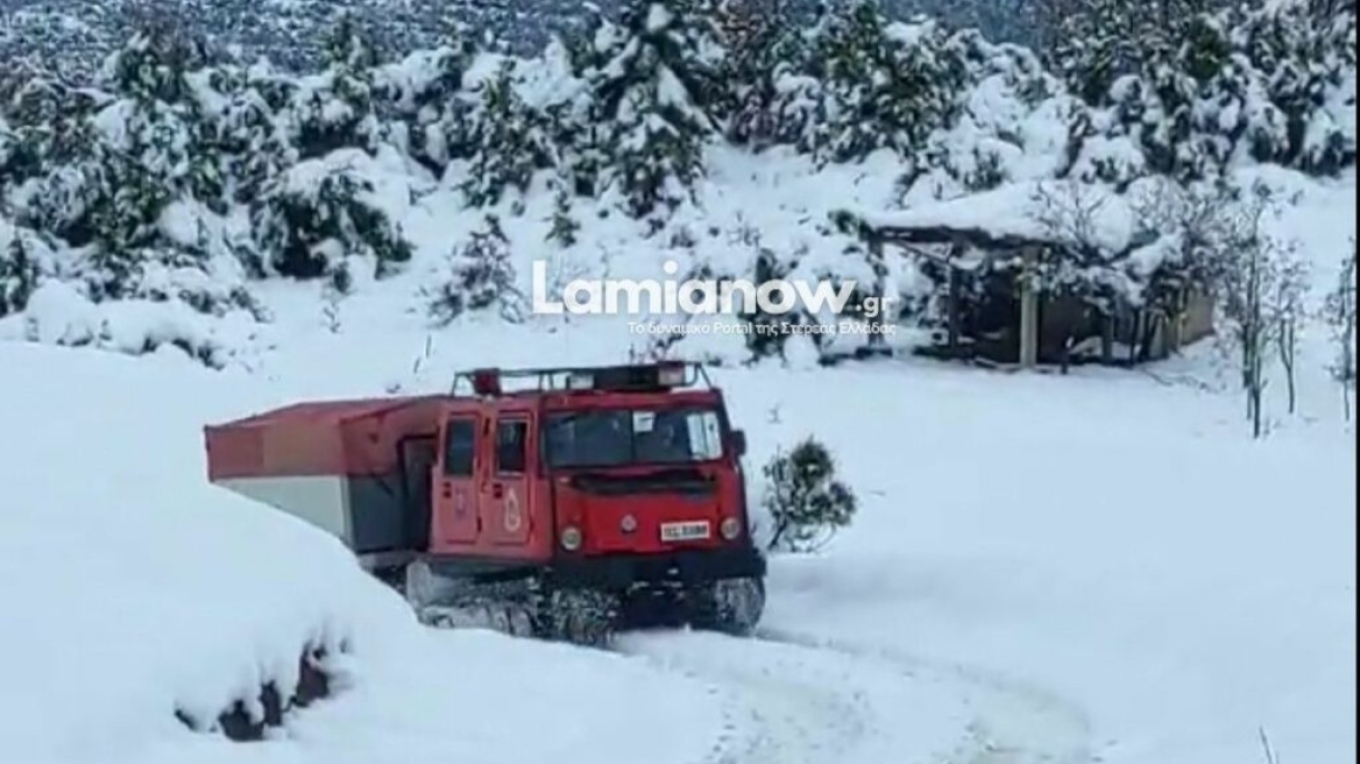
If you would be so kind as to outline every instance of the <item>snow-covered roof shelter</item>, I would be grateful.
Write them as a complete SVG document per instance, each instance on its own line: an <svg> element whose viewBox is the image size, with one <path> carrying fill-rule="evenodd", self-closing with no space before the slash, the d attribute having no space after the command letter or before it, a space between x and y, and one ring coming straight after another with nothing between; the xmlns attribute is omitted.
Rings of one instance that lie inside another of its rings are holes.
<svg viewBox="0 0 1360 764"><path fill-rule="evenodd" d="M1034 245L1065 248L1094 247L1115 255L1128 250L1136 238L1136 213L1127 198L1102 186L1072 181L1017 182L988 191L898 210L843 210L844 219L855 219L868 239L919 244L966 244L991 250L1018 249Z"/></svg>
<svg viewBox="0 0 1360 764"><path fill-rule="evenodd" d="M1009 184L990 191L888 211L839 210L831 216L842 231L857 233L871 248L881 252L885 243L900 246L912 255L944 265L948 286L949 355L962 344L959 303L969 300L959 282L980 271L1014 285L1018 305L995 307L991 317L994 339L1007 349L997 351L1025 368L1060 356L1065 364L1073 344L1097 335L1102 359L1111 362L1115 343L1136 346L1140 361L1165 356L1183 344L1212 332L1212 310L1199 295L1178 295L1186 310L1169 318L1152 309L1144 293L1155 272L1164 264L1165 245L1139 224L1138 210L1130 198L1103 186L1073 181L1041 181Z"/></svg>

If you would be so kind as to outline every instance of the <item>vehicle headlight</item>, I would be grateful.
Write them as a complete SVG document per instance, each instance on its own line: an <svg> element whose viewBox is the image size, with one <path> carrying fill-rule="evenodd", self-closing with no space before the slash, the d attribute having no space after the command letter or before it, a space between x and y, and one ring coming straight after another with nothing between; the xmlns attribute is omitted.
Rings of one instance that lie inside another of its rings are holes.
<svg viewBox="0 0 1360 764"><path fill-rule="evenodd" d="M568 526L561 531L560 536L560 542L563 548L569 551L574 551L580 548L582 541L582 535L580 530L573 526Z"/></svg>
<svg viewBox="0 0 1360 764"><path fill-rule="evenodd" d="M734 540L740 535L741 529L741 524L738 518L734 517L726 517L720 525L720 531L725 540Z"/></svg>

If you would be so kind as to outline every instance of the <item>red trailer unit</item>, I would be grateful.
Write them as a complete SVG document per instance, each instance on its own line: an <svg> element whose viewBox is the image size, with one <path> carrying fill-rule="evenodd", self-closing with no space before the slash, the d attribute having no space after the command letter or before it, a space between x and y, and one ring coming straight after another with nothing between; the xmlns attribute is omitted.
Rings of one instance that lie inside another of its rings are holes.
<svg viewBox="0 0 1360 764"><path fill-rule="evenodd" d="M433 459L439 413L445 404L442 395L370 400L347 400L301 403L232 422L205 427L209 481L304 520L336 536L358 554L423 550L428 536L428 487L422 480L408 481L407 475L427 474Z"/></svg>

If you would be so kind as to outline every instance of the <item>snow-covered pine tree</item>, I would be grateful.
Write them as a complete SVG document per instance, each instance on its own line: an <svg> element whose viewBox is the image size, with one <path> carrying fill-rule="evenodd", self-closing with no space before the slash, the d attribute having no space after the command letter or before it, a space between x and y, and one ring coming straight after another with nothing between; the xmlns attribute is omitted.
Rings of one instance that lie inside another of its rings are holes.
<svg viewBox="0 0 1360 764"><path fill-rule="evenodd" d="M324 44L326 69L321 73L301 78L292 100L293 142L303 160L322 157L337 149L356 148L373 154L386 135L378 116L374 77L379 57L368 34L352 14L341 15Z"/></svg>
<svg viewBox="0 0 1360 764"><path fill-rule="evenodd" d="M536 87L542 95L533 105L541 111L546 131L555 150L558 176L552 183L558 190L569 190L573 195L593 197L598 190L601 168L609 163L605 153L610 148L600 137L602 127L593 123L596 112L596 103L593 90L583 77L604 62L596 54L594 40L582 37L567 39L554 35L537 61L535 69L541 78ZM604 30L617 30L611 25ZM602 23L596 18L597 27Z"/></svg>
<svg viewBox="0 0 1360 764"><path fill-rule="evenodd" d="M1198 15L1212 12L1226 4L1221 0L1149 0L1143 3L1124 0L1035 0L1035 15L1043 44L1039 52L1054 72L1065 78L1074 91L1093 106L1108 105L1114 83L1123 76L1144 73L1150 67L1171 59L1184 41L1186 25Z"/></svg>
<svg viewBox="0 0 1360 764"><path fill-rule="evenodd" d="M566 187L559 184L554 194L554 209L549 219L550 225L549 232L545 235L546 240L555 242L560 247L569 248L575 245L577 241L577 234L580 229L580 223L571 216L571 198Z"/></svg>
<svg viewBox="0 0 1360 764"><path fill-rule="evenodd" d="M349 267L347 261L353 258L367 259L379 279L391 274L397 266L410 260L413 250L400 228L383 209L367 172L371 170L371 158L360 149L337 150L321 158L304 160L267 183L260 198L250 208L252 236L262 259L260 265L278 274L299 279L317 278Z"/></svg>
<svg viewBox="0 0 1360 764"><path fill-rule="evenodd" d="M436 287L426 291L428 313L438 327L446 326L465 312L486 310L497 306L501 318L515 323L524 319L523 295L516 285L517 275L510 258L509 241L496 215L487 215L481 228L472 232L470 237L449 253Z"/></svg>
<svg viewBox="0 0 1360 764"><path fill-rule="evenodd" d="M0 318L21 312L26 306L29 298L38 285L40 276L40 268L33 233L11 225L0 219Z"/></svg>
<svg viewBox="0 0 1360 764"><path fill-rule="evenodd" d="M438 178L442 178L451 161L470 156L468 121L473 102L466 92L465 77L478 54L475 37L461 30L455 30L439 47L429 50L414 51L400 61L384 66L379 70L377 82L385 109L404 127L406 153Z"/></svg>
<svg viewBox="0 0 1360 764"><path fill-rule="evenodd" d="M724 31L730 56L727 68L733 91L733 112L727 124L727 138L735 143L759 151L772 145L791 145L809 153L813 148L812 128L820 120L821 83L810 75L812 46L820 27L806 28L790 20L786 0L727 0Z"/></svg>
<svg viewBox="0 0 1360 764"><path fill-rule="evenodd" d="M298 156L286 124L277 117L285 113L297 88L296 80L273 69L268 63L263 61L247 67L233 64L218 65L195 73L190 77L199 93L212 100L211 106L203 103L205 140L220 155L227 198L239 204L247 204L257 198L268 180L280 174L297 161Z"/></svg>
<svg viewBox="0 0 1360 764"><path fill-rule="evenodd" d="M932 132L948 124L957 110L961 94L967 91L966 69L946 30L930 21L909 25L889 21L877 0L859 0L832 10L814 43L810 74L823 84L823 118L816 124L813 141L819 157L836 162L858 160L878 149L890 148L909 158L921 151Z"/></svg>
<svg viewBox="0 0 1360 764"><path fill-rule="evenodd" d="M130 352L144 352L166 342L180 345L193 356L214 363L219 349L208 334L178 319L193 312L221 315L240 308L253 312L255 307L216 228L225 200L221 158L211 130L204 126L212 119L204 105L217 99L201 90L207 62L202 46L173 27L153 24L105 61L93 86L77 87L39 76L16 88L5 108L19 144L6 162L6 171L24 179L24 194L10 195L14 220L33 231L23 245L50 241L52 249L68 250L62 273L78 295L93 302L128 299L157 305L164 320L153 335L119 332L117 337L93 336L84 341L107 342Z"/></svg>
<svg viewBox="0 0 1360 764"><path fill-rule="evenodd" d="M1289 0L1260 6L1239 15L1232 31L1234 48L1242 53L1243 66L1251 66L1261 81L1252 95L1257 102L1249 151L1253 160L1280 163L1312 174L1333 175L1354 164L1356 156L1355 118L1356 38L1355 4L1323 0ZM1271 122L1262 126L1261 113L1267 98Z"/></svg>
<svg viewBox="0 0 1360 764"><path fill-rule="evenodd" d="M605 157L596 191L614 187L623 195L629 213L637 217L647 216L662 205L673 207L691 198L693 183L702 176L704 144L720 129L715 116L725 101L722 71L724 57L719 34L707 0L630 0L618 26L602 20L584 57L586 68L581 74L594 96L590 117L594 132L592 146Z"/></svg>
<svg viewBox="0 0 1360 764"><path fill-rule="evenodd" d="M795 552L813 551L826 544L837 531L851 523L858 509L858 500L853 490L838 478L836 461L829 448L815 437L806 437L786 453L778 453L761 469L765 480L763 506L774 525L767 543L770 549Z"/></svg>
<svg viewBox="0 0 1360 764"><path fill-rule="evenodd" d="M1062 12L1060 42L1046 52L1052 64L1094 109L1093 134L1108 142L1126 142L1141 155L1136 163L1123 162L1096 169L1101 179L1128 182L1130 174L1157 173L1187 181L1212 177L1248 143L1275 143L1279 113L1262 95L1260 76L1234 46L1231 18L1216 10L1219 0L1161 0L1141 8L1115 2L1068 6L1053 0Z"/></svg>
<svg viewBox="0 0 1360 764"><path fill-rule="evenodd" d="M116 299L138 295L144 270L152 262L165 267L206 267L193 246L195 235L183 235L183 221L166 217L175 202L221 210L223 185L218 158L203 142L202 113L188 78L191 69L205 65L202 48L170 27L152 28L134 38L107 60L97 82L106 93L94 107L79 109L79 121L60 121L53 130L34 130L29 145L45 166L16 212L21 220L60 239L70 246L89 249L83 272L92 300Z"/></svg>
<svg viewBox="0 0 1360 764"><path fill-rule="evenodd" d="M495 75L479 83L477 105L469 116L469 147L471 155L466 179L459 185L469 205L479 207L498 204L507 190L527 191L535 172L556 166L555 149L546 115L526 103L517 90L516 61L505 58Z"/></svg>

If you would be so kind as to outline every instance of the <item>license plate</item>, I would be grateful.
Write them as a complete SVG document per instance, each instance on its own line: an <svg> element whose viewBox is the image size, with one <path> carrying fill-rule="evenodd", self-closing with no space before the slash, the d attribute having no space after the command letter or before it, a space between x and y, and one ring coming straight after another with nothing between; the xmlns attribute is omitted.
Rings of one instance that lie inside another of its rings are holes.
<svg viewBox="0 0 1360 764"><path fill-rule="evenodd" d="M669 542L708 539L711 535L711 524L707 521L693 521L691 522L663 523L660 527L661 540Z"/></svg>

